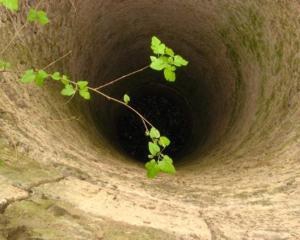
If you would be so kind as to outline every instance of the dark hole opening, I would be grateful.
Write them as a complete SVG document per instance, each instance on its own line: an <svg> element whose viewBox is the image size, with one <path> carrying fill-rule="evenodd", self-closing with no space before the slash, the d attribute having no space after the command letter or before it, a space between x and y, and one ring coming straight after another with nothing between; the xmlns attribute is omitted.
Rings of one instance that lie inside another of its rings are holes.
<svg viewBox="0 0 300 240"><path fill-rule="evenodd" d="M212 100L209 95L210 91L204 84L203 86L201 79L188 69L178 69L176 83L170 83L165 80L163 74L149 69L116 84L111 88L105 89L106 93L120 100L126 92L131 98L130 105L137 110L153 124L161 133L161 135L167 136L171 141L171 145L163 152L172 157L177 167L184 165L189 158L195 151L200 152L206 146L211 127L211 115L209 112ZM134 113L123 106L110 102L100 97L94 99L91 103L93 115L101 132L114 147L122 154L143 164L148 161L148 144L149 138L145 136L145 128L140 118ZM112 79L134 69L138 69L138 67L130 67L129 70L122 69L112 77L101 77L105 79Z"/></svg>
<svg viewBox="0 0 300 240"><path fill-rule="evenodd" d="M193 127L191 112L190 107L186 99L178 92L174 89L168 86L155 83L157 84L145 84L130 91L131 101L131 105L141 113L159 129L162 135L167 136L172 142L170 146L163 152L172 156L175 161L182 157L189 145ZM149 138L145 137L145 129L139 117L135 114L123 107L119 107L115 118L116 124L116 138L122 150L130 156L142 162L148 162L148 144Z"/></svg>

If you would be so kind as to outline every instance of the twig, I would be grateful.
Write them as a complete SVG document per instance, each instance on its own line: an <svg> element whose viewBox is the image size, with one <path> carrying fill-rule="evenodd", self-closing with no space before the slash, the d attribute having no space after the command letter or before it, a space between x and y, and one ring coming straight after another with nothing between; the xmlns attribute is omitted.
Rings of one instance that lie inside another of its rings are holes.
<svg viewBox="0 0 300 240"><path fill-rule="evenodd" d="M22 27L21 26L19 30L17 30L17 31L13 37L10 41L3 49L0 54L1 55L5 54L4 53L11 45L18 36L27 25L27 21Z"/></svg>
<svg viewBox="0 0 300 240"><path fill-rule="evenodd" d="M147 131L148 129L146 124L150 125L151 127L155 128L153 124L144 117L143 116L142 114L129 105L115 98L111 97L108 95L94 88L92 88L88 87L88 89L99 94L107 99L107 100L115 102L122 105L127 108L134 112L137 115L141 118L143 122L146 129Z"/></svg>
<svg viewBox="0 0 300 240"><path fill-rule="evenodd" d="M52 62L42 69L43 70L45 70L53 65L58 62L70 55L72 53L71 49L70 51L61 57L56 60Z"/></svg>
<svg viewBox="0 0 300 240"><path fill-rule="evenodd" d="M148 67L149 69L149 65L146 66L140 69L125 75L118 78L107 83L96 88L95 89L95 90L99 90L111 85L116 83L117 82L122 80L130 76L134 75L147 69Z"/></svg>
<svg viewBox="0 0 300 240"><path fill-rule="evenodd" d="M14 23L13 17L11 11L9 11L8 9L6 10L12 24L16 33L18 31L18 29L15 22ZM25 46L26 45L24 40L19 36L19 37L18 41L19 39L24 45ZM27 45L26 48L28 48Z"/></svg>

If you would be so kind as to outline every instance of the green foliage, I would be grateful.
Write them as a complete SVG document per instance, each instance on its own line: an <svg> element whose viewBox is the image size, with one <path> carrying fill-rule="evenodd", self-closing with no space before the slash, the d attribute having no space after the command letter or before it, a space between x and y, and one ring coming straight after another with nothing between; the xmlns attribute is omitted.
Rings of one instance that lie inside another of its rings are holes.
<svg viewBox="0 0 300 240"><path fill-rule="evenodd" d="M167 155L163 154L164 149L169 146L171 142L167 137L163 136L161 136L160 132L155 128L152 127L150 131L145 134L151 138L151 140L148 144L149 155L148 156L150 160L150 161L145 164L145 166L147 170L147 176L150 178L154 178L161 172L169 174L175 174L176 170L173 164L173 160Z"/></svg>
<svg viewBox="0 0 300 240"><path fill-rule="evenodd" d="M160 145L165 148L169 146L171 142L170 141L167 137L163 136L159 138L159 145Z"/></svg>
<svg viewBox="0 0 300 240"><path fill-rule="evenodd" d="M8 9L12 11L17 11L19 8L19 0L0 0L0 5L2 5Z"/></svg>
<svg viewBox="0 0 300 240"><path fill-rule="evenodd" d="M0 159L0 167L3 167L4 165L4 161Z"/></svg>
<svg viewBox="0 0 300 240"><path fill-rule="evenodd" d="M56 72L52 74L51 77L54 81L59 81L61 78L61 74L58 72Z"/></svg>
<svg viewBox="0 0 300 240"><path fill-rule="evenodd" d="M68 76L59 72L49 73L44 70L29 69L22 74L20 81L25 84L34 83L38 86L43 86L46 80L51 80L55 82L59 82L63 87L61 91L61 95L69 97L73 97L78 93L84 100L90 100L91 98L90 90L95 90L98 88L90 88L88 81L83 81L83 80L76 82L72 81ZM150 178L154 178L160 173L175 174L176 170L174 166L172 158L164 153L164 150L172 143L166 136L162 136L156 128L152 127L150 131L146 130L146 134L151 140L148 142L149 160L145 165L147 172L147 176ZM160 41L156 36L152 38L151 48L155 56L150 56L151 62L150 67L155 70L164 72L164 76L167 81L174 82L176 79L176 71L178 67L187 66L189 62L179 55L175 54L173 50ZM44 25L50 22L45 11L38 11L31 8L27 18L29 22L35 22ZM0 69L5 69L11 66L10 64L0 60ZM123 101L127 106L131 100L129 95L124 94ZM3 5L4 0L0 0Z"/></svg>
<svg viewBox="0 0 300 240"><path fill-rule="evenodd" d="M71 96L75 95L76 91L76 90L73 86L72 84L66 84L64 88L63 90L62 88L61 94L64 96Z"/></svg>
<svg viewBox="0 0 300 240"><path fill-rule="evenodd" d="M88 82L86 81L78 81L77 84L79 88L79 92L80 96L86 100L90 100L91 98L91 97L88 86Z"/></svg>
<svg viewBox="0 0 300 240"><path fill-rule="evenodd" d="M32 69L26 71L25 72L21 78L21 82L24 83L30 83L34 81L36 76L36 74L34 70Z"/></svg>
<svg viewBox="0 0 300 240"><path fill-rule="evenodd" d="M131 100L129 95L126 94L123 96L123 100L125 104L129 104L129 103Z"/></svg>
<svg viewBox="0 0 300 240"><path fill-rule="evenodd" d="M145 167L147 170L147 174L148 178L154 178L159 174L160 170L160 169L157 163L153 158L152 160L146 163Z"/></svg>
<svg viewBox="0 0 300 240"><path fill-rule="evenodd" d="M0 59L0 71L4 71L10 68L11 66L11 64L10 63Z"/></svg>
<svg viewBox="0 0 300 240"><path fill-rule="evenodd" d="M158 162L158 166L160 170L161 171L165 173L171 174L175 174L176 172L176 170L173 164L173 161L170 157L166 155L164 155L162 160Z"/></svg>
<svg viewBox="0 0 300 240"><path fill-rule="evenodd" d="M188 61L187 61L182 57L180 55L176 55L172 49L168 47L163 43L158 38L154 36L152 39L151 44L151 48L153 52L156 56L150 56L151 62L150 66L153 70L160 71L164 71L164 76L167 81L171 82L175 82L176 80L176 71L178 67L188 66Z"/></svg>
<svg viewBox="0 0 300 240"><path fill-rule="evenodd" d="M69 97L73 96L78 92L81 97L86 100L90 100L91 98L87 81L84 81L72 82L67 75L64 75L58 72L53 72L55 73L50 74L43 70L38 70L30 69L26 71L25 71L20 80L21 82L26 84L34 82L36 85L42 87L46 79L50 79L54 81L60 81L63 86L63 90L62 88L61 93L63 96L67 96Z"/></svg>
<svg viewBox="0 0 300 240"><path fill-rule="evenodd" d="M29 11L27 18L27 21L30 22L34 22L38 23L42 25L45 25L49 23L49 20L46 12L41 10L36 10L31 8Z"/></svg>
<svg viewBox="0 0 300 240"><path fill-rule="evenodd" d="M149 135L151 139L156 139L160 138L160 132L155 128L151 128L150 133L150 135Z"/></svg>
<svg viewBox="0 0 300 240"><path fill-rule="evenodd" d="M160 148L158 144L151 142L149 142L148 144L149 152L152 154L150 155L151 157L155 156L160 152Z"/></svg>
<svg viewBox="0 0 300 240"><path fill-rule="evenodd" d="M24 83L30 83L35 82L37 86L41 86L43 85L45 80L48 76L48 72L47 74L44 70L33 71L35 70L31 69L29 70L27 70L21 78L21 82Z"/></svg>
<svg viewBox="0 0 300 240"><path fill-rule="evenodd" d="M35 81L38 86L43 86L44 82L49 75L44 70L40 70L36 72L36 74Z"/></svg>

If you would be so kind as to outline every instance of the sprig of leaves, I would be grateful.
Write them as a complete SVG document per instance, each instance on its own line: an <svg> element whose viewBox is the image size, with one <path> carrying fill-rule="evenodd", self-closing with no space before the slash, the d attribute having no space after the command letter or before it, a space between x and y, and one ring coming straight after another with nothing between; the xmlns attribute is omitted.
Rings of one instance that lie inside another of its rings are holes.
<svg viewBox="0 0 300 240"><path fill-rule="evenodd" d="M27 18L28 23L29 22L33 22L41 24L41 25L45 25L49 23L49 19L46 12L41 10L38 10L31 8L29 11Z"/></svg>
<svg viewBox="0 0 300 240"><path fill-rule="evenodd" d="M6 8L12 11L16 11L19 10L19 0L0 0L0 5L2 5Z"/></svg>
<svg viewBox="0 0 300 240"><path fill-rule="evenodd" d="M147 176L150 178L155 178L160 173L175 174L176 170L174 166L172 158L164 153L164 151L172 142L165 136L161 136L160 131L153 127L149 131L147 130L145 134L151 139L148 143L149 160L145 165L147 172ZM34 83L38 86L42 87L47 79L59 82L63 85L63 89L61 91L62 96L74 97L78 92L80 96L86 100L90 100L91 98L90 90L95 90L94 88L90 88L88 82L82 80L77 82L71 81L68 76L59 72L49 73L43 70L28 69L22 76L20 80L23 83ZM187 66L189 62L179 55L176 55L173 50L160 41L157 37L152 37L151 48L155 56L151 56L151 68L157 71L164 71L165 80L172 82L176 81L176 71L178 67ZM30 9L27 19L30 22L35 22L44 25L49 22L47 15L44 11L41 11ZM125 94L123 97L123 102L128 106L131 100L129 95ZM0 64L0 69L9 67L3 60ZM9 0L0 0L0 4L4 2Z"/></svg>
<svg viewBox="0 0 300 240"><path fill-rule="evenodd" d="M164 76L167 81L172 82L176 81L176 72L177 68L185 66L187 66L189 62L179 55L176 55L172 49L166 46L166 44L162 43L160 39L153 35L151 43L151 48L153 52L156 56L150 56L151 62L150 66L152 70L160 71L164 71Z"/></svg>
<svg viewBox="0 0 300 240"><path fill-rule="evenodd" d="M156 128L152 127L150 131L145 133L151 140L148 144L149 156L147 157L151 160L145 164L145 166L147 170L147 174L148 178L154 178L161 172L169 174L175 174L176 170L173 164L173 161L171 157L165 154L163 154L163 152L171 143L171 142L167 137L163 136L161 136L160 132Z"/></svg>
<svg viewBox="0 0 300 240"><path fill-rule="evenodd" d="M50 79L54 81L59 81L63 85L63 89L61 91L61 95L69 97L74 96L78 91L80 96L86 100L90 100L91 99L91 95L89 91L88 82L84 81L72 82L67 75L62 74L59 72L55 72L52 74L50 74L43 70L39 70L29 69L24 73L20 80L21 82L26 84L30 83L34 83L39 87L43 86L46 79Z"/></svg>

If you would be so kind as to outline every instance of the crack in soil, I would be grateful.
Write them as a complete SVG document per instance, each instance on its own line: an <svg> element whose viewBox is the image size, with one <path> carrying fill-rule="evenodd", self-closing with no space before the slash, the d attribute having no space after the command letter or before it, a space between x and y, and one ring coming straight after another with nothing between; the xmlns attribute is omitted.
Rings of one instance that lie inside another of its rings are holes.
<svg viewBox="0 0 300 240"><path fill-rule="evenodd" d="M32 185L26 188L18 187L18 189L22 190L26 192L27 192L27 196L24 196L15 198L7 199L3 199L0 203L0 214L4 214L9 205L10 205L16 202L19 202L30 199L34 193L34 188L36 188L46 184L55 183L57 183L67 178L69 176L64 176L53 179L49 180L49 179L42 180L36 183L30 184Z"/></svg>

